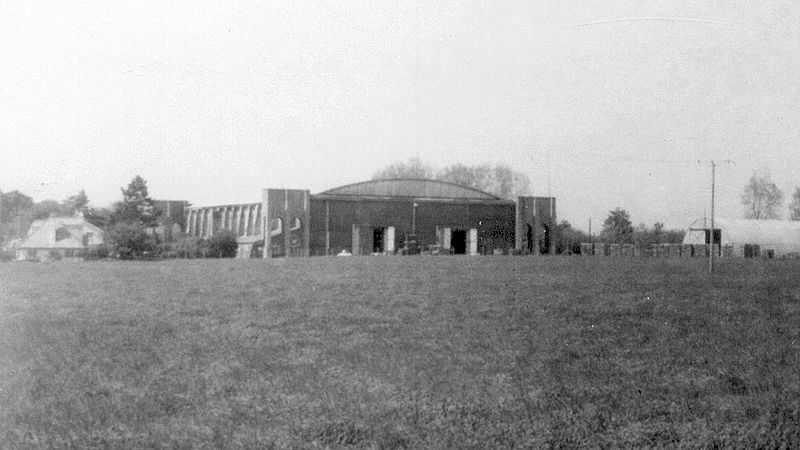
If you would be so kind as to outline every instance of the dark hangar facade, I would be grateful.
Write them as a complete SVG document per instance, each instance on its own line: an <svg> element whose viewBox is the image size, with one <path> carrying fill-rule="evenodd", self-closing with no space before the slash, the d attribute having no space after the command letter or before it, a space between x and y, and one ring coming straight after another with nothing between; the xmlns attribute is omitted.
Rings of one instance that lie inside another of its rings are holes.
<svg viewBox="0 0 800 450"><path fill-rule="evenodd" d="M195 207L185 210L186 233L191 236L205 238L226 229L238 235L239 257L321 256L351 253L355 255L432 253L477 255L515 252L532 254L551 253L555 244L551 236L556 222L556 203L553 197L519 197L514 202L482 191L442 181L423 179L391 179L368 181L342 186L316 194L300 189L264 189L260 203Z"/></svg>

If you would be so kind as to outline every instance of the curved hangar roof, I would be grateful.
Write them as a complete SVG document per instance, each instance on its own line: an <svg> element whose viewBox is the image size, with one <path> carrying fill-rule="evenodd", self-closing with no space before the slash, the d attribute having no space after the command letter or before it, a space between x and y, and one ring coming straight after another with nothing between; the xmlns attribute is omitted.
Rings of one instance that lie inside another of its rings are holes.
<svg viewBox="0 0 800 450"><path fill-rule="evenodd" d="M717 218L713 228L721 230L722 245L735 244L786 245L794 246L800 249L800 221L759 220ZM710 223L706 224L705 219L697 219L689 228L684 237L683 244L705 244L705 230L710 228Z"/></svg>
<svg viewBox="0 0 800 450"><path fill-rule="evenodd" d="M374 180L347 185L328 190L316 195L320 196L375 197L435 198L448 199L496 201L505 200L497 196L478 190L443 181L424 179L388 179L386 180Z"/></svg>

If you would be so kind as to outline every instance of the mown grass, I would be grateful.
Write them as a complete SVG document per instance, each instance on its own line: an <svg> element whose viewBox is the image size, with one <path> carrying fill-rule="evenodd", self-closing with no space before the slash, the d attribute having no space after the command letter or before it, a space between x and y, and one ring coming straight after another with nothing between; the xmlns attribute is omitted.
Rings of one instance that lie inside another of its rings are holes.
<svg viewBox="0 0 800 450"><path fill-rule="evenodd" d="M0 263L0 446L10 448L310 448L359 448L748 447L800 446L800 263L789 261L723 260L713 279L706 274L703 260L499 257L354 257L277 260L208 260L55 264Z"/></svg>

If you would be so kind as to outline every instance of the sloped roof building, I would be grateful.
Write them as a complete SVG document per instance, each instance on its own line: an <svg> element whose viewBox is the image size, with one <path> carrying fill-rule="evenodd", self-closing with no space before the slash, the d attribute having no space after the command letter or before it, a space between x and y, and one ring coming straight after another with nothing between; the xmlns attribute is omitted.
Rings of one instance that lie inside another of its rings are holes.
<svg viewBox="0 0 800 450"><path fill-rule="evenodd" d="M103 231L99 228L80 217L50 217L50 218L34 221L29 228L26 238L21 241L16 250L17 260L37 260L55 258L71 258L78 259L83 258L90 247L103 244Z"/></svg>

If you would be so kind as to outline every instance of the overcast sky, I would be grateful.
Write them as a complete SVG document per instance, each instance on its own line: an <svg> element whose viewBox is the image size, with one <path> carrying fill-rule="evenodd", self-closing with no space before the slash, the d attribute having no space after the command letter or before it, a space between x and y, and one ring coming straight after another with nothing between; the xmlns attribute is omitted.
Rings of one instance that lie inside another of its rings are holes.
<svg viewBox="0 0 800 450"><path fill-rule="evenodd" d="M259 201L262 187L306 188L315 192L366 179L383 166L417 155L434 166L491 162L509 165L531 177L533 194L557 196L559 216L582 228L597 227L613 207L628 209L635 223L662 221L670 227L684 228L710 208L710 165L696 160L734 160L717 168L718 216L741 217L739 195L753 170L769 170L788 200L800 180L800 1L642 1L388 2L332 2L36 2L0 2L0 190L19 190L39 200L61 200L83 188L95 206L106 206L121 197L120 190L137 174L146 178L152 198L188 200L197 205Z"/></svg>

